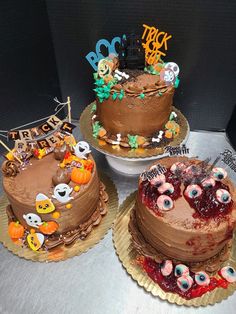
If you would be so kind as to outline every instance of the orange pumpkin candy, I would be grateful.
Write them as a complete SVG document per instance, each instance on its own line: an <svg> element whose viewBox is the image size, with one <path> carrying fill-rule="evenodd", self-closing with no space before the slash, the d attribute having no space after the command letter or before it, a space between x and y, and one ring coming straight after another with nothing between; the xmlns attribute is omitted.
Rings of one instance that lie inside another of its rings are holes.
<svg viewBox="0 0 236 314"><path fill-rule="evenodd" d="M9 236L13 239L18 239L23 237L24 235L24 228L18 221L16 222L11 222L8 226L8 230Z"/></svg>
<svg viewBox="0 0 236 314"><path fill-rule="evenodd" d="M50 235L57 231L58 227L58 224L57 223L53 221L48 221L50 222L43 222L43 224L39 226L39 229L43 234Z"/></svg>
<svg viewBox="0 0 236 314"><path fill-rule="evenodd" d="M74 183L81 184L85 184L89 182L91 178L91 172L89 170L77 168L76 167L72 169L71 175L71 179Z"/></svg>

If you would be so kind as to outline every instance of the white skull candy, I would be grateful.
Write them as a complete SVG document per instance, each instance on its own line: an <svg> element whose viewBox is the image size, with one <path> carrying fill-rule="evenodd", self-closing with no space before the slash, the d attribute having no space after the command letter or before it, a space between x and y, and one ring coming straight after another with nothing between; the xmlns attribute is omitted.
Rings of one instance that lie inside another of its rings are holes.
<svg viewBox="0 0 236 314"><path fill-rule="evenodd" d="M74 147L74 150L75 154L78 158L85 159L87 159L87 156L91 151L88 143L84 141L82 141L78 142Z"/></svg>
<svg viewBox="0 0 236 314"><path fill-rule="evenodd" d="M40 217L36 214L32 213L27 213L29 214L23 215L23 217L28 225L36 228L40 228L38 227L43 223Z"/></svg>
<svg viewBox="0 0 236 314"><path fill-rule="evenodd" d="M179 67L176 63L172 62L169 62L165 64L165 69L169 69L173 71L176 78L178 76L179 72Z"/></svg>
<svg viewBox="0 0 236 314"><path fill-rule="evenodd" d="M69 196L73 189L66 184L64 183L60 183L62 184L58 184L54 189L54 195L51 196L56 199L61 203L66 203L70 201L70 200L74 198Z"/></svg>

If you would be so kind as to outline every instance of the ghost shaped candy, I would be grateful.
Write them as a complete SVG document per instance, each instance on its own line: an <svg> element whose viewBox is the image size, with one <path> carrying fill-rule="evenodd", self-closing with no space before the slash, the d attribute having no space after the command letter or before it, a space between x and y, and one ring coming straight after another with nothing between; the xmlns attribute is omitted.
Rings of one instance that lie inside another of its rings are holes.
<svg viewBox="0 0 236 314"><path fill-rule="evenodd" d="M23 217L24 219L28 225L35 228L39 228L39 226L43 223L41 219L42 218L37 215L38 214L31 213L27 213L29 214L23 215Z"/></svg>
<svg viewBox="0 0 236 314"><path fill-rule="evenodd" d="M84 141L81 141L77 143L74 147L74 152L77 157L83 159L87 159L87 153L88 155L91 151L88 143Z"/></svg>
<svg viewBox="0 0 236 314"><path fill-rule="evenodd" d="M55 207L51 200L45 195L41 193L38 193L36 197L36 211L41 214L46 214L54 211L55 209Z"/></svg>
<svg viewBox="0 0 236 314"><path fill-rule="evenodd" d="M61 183L62 184L58 184L54 189L54 195L51 196L56 199L61 203L68 203L74 197L70 197L70 193L72 192L73 188L69 187L67 184Z"/></svg>

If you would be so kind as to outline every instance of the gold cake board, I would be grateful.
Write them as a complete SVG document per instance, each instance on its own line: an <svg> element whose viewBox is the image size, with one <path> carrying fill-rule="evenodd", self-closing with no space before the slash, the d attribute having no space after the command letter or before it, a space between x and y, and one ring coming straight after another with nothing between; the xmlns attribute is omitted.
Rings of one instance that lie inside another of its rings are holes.
<svg viewBox="0 0 236 314"><path fill-rule="evenodd" d="M202 306L212 305L225 299L232 295L236 289L236 283L230 284L227 289L217 288L210 292L205 293L203 296L189 300L183 298L177 294L169 292L166 292L159 287L141 268L136 261L136 258L141 255L138 254L133 245L131 240L131 236L128 230L129 219L131 211L135 203L136 191L128 196L121 206L113 227L113 241L118 257L129 275L142 287L148 292L150 292L153 296L157 296L163 300L167 300L168 302L177 304L178 305L193 306L197 307ZM236 240L234 236L230 257L226 264L229 263L234 267L236 266Z"/></svg>
<svg viewBox="0 0 236 314"><path fill-rule="evenodd" d="M138 148L136 149L126 148L116 145L115 146L104 142L103 145L99 145L99 140L93 137L92 126L91 120L93 113L91 113L91 109L96 102L93 102L85 108L81 115L80 120L80 129L83 136L86 141L97 150L102 153L112 157L129 158L132 162L132 159L139 158L148 158L156 156L156 157L161 156L165 153L165 146L154 148ZM180 111L174 107L171 109L176 112L178 116L179 120L180 127L180 131L179 135L170 142L167 146L176 146L180 145L185 142L188 137L190 131L188 121Z"/></svg>
<svg viewBox="0 0 236 314"><path fill-rule="evenodd" d="M27 247L23 247L15 244L11 239L8 234L8 218L6 212L6 206L10 203L5 195L0 198L0 240L6 248L14 254L22 258L33 261L42 262L55 262L65 260L72 257L77 256L88 251L91 248L96 245L99 241L103 239L106 234L111 227L115 219L118 207L118 196L116 188L113 182L104 174L99 173L100 180L102 181L106 188L105 192L106 191L109 197L107 204L108 212L103 216L101 221L98 226L94 226L90 234L83 240L77 240L72 244L68 246L62 245L48 251L33 251Z"/></svg>

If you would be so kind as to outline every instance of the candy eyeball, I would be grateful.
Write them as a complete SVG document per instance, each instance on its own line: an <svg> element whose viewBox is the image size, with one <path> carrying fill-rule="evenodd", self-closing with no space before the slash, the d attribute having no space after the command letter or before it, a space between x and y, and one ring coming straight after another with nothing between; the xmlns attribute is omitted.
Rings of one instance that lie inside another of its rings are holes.
<svg viewBox="0 0 236 314"><path fill-rule="evenodd" d="M212 174L213 178L217 181L220 181L226 178L227 176L227 172L222 168L217 167L212 169Z"/></svg>
<svg viewBox="0 0 236 314"><path fill-rule="evenodd" d="M169 196L165 195L160 195L162 196L159 196L156 203L159 209L164 211L168 211L172 209L173 207L173 202L171 198Z"/></svg>
<svg viewBox="0 0 236 314"><path fill-rule="evenodd" d="M186 165L185 164L180 162L177 162L173 164L170 169L171 172L174 173L177 171L182 171L186 169Z"/></svg>
<svg viewBox="0 0 236 314"><path fill-rule="evenodd" d="M216 184L214 179L212 178L207 178L209 179L204 179L201 183L204 188L209 189L215 186L215 184Z"/></svg>
<svg viewBox="0 0 236 314"><path fill-rule="evenodd" d="M220 271L220 275L229 282L231 283L236 282L236 272L234 268L230 266L227 266L223 267Z"/></svg>
<svg viewBox="0 0 236 314"><path fill-rule="evenodd" d="M187 275L188 276L182 276L177 279L177 284L180 290L184 292L188 291L192 286L193 284L193 280L191 276Z"/></svg>
<svg viewBox="0 0 236 314"><path fill-rule="evenodd" d="M156 175L155 177L150 180L151 185L160 186L165 183L166 179L164 174L159 174L161 175Z"/></svg>
<svg viewBox="0 0 236 314"><path fill-rule="evenodd" d="M189 275L189 269L186 265L182 264L177 264L179 265L176 265L175 269L175 273L174 273L176 277L187 276Z"/></svg>
<svg viewBox="0 0 236 314"><path fill-rule="evenodd" d="M231 202L231 198L230 194L227 190L223 189L218 189L216 192L216 196L217 200L221 203L227 204Z"/></svg>
<svg viewBox="0 0 236 314"><path fill-rule="evenodd" d="M172 273L173 269L173 264L171 260L166 260L162 262L160 266L161 268L161 272L163 276L168 276Z"/></svg>
<svg viewBox="0 0 236 314"><path fill-rule="evenodd" d="M163 184L159 187L158 186L158 191L159 193L169 195L173 193L174 191L174 186L170 183L167 182Z"/></svg>
<svg viewBox="0 0 236 314"><path fill-rule="evenodd" d="M202 194L202 190L200 186L198 185L193 185L195 184L191 185L187 186L187 187L184 193L186 197L187 196L189 198L193 199L198 197Z"/></svg>
<svg viewBox="0 0 236 314"><path fill-rule="evenodd" d="M198 285L202 286L206 286L209 285L210 281L210 277L209 276L206 272L202 271L200 271L196 273L195 276L195 281Z"/></svg>

